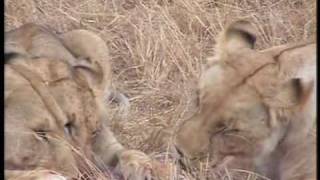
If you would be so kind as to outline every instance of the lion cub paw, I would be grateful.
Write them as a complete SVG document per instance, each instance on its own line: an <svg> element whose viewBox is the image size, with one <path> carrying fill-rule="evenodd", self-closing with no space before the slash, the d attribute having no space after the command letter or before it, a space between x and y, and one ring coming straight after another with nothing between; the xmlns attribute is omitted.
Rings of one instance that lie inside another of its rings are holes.
<svg viewBox="0 0 320 180"><path fill-rule="evenodd" d="M152 162L150 157L149 157L144 153L140 151L134 150L125 150L120 154L118 167L125 180L151 180L152 178Z"/></svg>

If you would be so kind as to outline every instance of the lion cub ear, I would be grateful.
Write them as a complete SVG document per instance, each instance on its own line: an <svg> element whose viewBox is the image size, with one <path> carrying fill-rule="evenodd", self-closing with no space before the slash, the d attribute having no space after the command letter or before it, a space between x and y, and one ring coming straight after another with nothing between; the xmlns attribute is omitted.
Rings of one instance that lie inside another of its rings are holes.
<svg viewBox="0 0 320 180"><path fill-rule="evenodd" d="M246 20L238 20L228 25L225 30L221 32L221 33L218 37L216 47L217 52L217 56L219 56L219 60L220 59L226 56L225 55L239 51L241 49L246 48L253 49L256 39L257 34L256 30L250 22Z"/></svg>
<svg viewBox="0 0 320 180"><path fill-rule="evenodd" d="M98 65L95 66L97 67L93 67L93 65L85 60L78 59L78 60L77 64L73 64L72 67L72 69L73 75L77 82L83 86L87 86L95 90L104 90L105 83L104 85L103 81L103 78L104 76L102 68Z"/></svg>
<svg viewBox="0 0 320 180"><path fill-rule="evenodd" d="M111 80L111 71L109 59L109 51L107 46L104 40L99 37L96 33L86 30L78 29L80 30L74 30L61 35L60 37L65 47L77 58L77 62L72 65L77 75L81 74L82 80L84 77L91 87L97 90L101 90L103 91L110 86Z"/></svg>

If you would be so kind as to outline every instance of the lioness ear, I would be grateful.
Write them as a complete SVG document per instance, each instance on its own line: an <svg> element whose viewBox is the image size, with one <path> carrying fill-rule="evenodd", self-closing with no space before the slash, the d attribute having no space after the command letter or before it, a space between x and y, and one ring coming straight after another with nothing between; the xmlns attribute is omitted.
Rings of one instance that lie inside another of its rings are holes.
<svg viewBox="0 0 320 180"><path fill-rule="evenodd" d="M281 82L283 82L279 90L278 98L282 99L284 103L285 102L295 102L302 110L315 111L316 89L316 43L308 42L309 43L304 43L293 46L283 47L279 50L274 49L273 52L277 52L277 54L274 54L276 59L279 63L279 77Z"/></svg>
<svg viewBox="0 0 320 180"><path fill-rule="evenodd" d="M226 54L235 52L242 48L246 48L253 49L256 39L256 30L249 21L243 20L238 20L228 25L226 28L218 37L216 48L218 52L217 51L217 55L221 58Z"/></svg>
<svg viewBox="0 0 320 180"><path fill-rule="evenodd" d="M308 109L308 110L312 109L314 104L312 103L315 97L315 82L313 81L307 81L307 82L302 79L292 79L279 85L274 96L273 96L271 100L275 106L283 108L287 108L298 107L300 111L301 110Z"/></svg>

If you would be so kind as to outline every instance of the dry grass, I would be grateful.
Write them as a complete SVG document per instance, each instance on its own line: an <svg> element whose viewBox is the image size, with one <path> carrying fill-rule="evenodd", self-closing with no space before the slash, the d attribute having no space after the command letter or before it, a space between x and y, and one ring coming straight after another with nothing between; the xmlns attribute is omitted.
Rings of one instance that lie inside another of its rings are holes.
<svg viewBox="0 0 320 180"><path fill-rule="evenodd" d="M28 22L34 22L48 26L60 33L79 28L91 30L99 34L107 43L110 48L112 65L114 74L113 78L114 86L130 98L131 106L130 119L123 121L113 118L112 127L121 142L128 147L142 150L148 153L158 153L166 151L171 131L183 120L190 116L195 109L194 103L196 83L206 59L214 54L215 37L222 29L225 24L239 18L250 18L259 31L259 35L257 47L260 49L289 42L293 42L316 37L316 0L83 0L79 1L67 0L5 0L5 28L8 30ZM256 175L239 170L238 172L247 174L245 179L256 179ZM220 179L238 179L226 172L227 176Z"/></svg>

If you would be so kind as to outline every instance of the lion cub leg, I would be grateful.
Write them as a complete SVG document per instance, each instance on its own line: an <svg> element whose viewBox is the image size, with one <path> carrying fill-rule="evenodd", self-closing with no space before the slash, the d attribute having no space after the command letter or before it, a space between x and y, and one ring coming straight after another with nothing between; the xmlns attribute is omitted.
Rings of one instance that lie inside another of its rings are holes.
<svg viewBox="0 0 320 180"><path fill-rule="evenodd" d="M67 178L55 172L48 170L5 170L5 179L8 180L20 179L27 180L40 180L44 179L49 180L67 180Z"/></svg>
<svg viewBox="0 0 320 180"><path fill-rule="evenodd" d="M129 150L124 148L116 139L111 131L107 126L103 126L103 127L99 133L95 138L94 145L93 143L94 158L99 167L102 168L106 166L106 165L110 165L117 168L115 169L120 172L124 177L126 179L136 180L141 179L151 179L151 159L144 153L140 151L136 150Z"/></svg>
<svg viewBox="0 0 320 180"><path fill-rule="evenodd" d="M65 47L79 60L85 61L84 64L94 70L95 77L91 83L97 97L101 100L106 96L109 98L112 97L122 105L128 108L128 102L123 95L110 91L111 81L111 66L109 60L109 55L108 48L103 39L94 33L86 30L73 30L60 36L61 39ZM118 170L125 176L125 179L130 179L134 180L139 179L151 179L151 160L147 155L140 151L134 150L129 150L123 147L116 139L111 131L104 122L102 127L94 139L93 148L96 163L101 167L108 165L114 166ZM106 94L107 91L111 94ZM103 121L107 118L102 118Z"/></svg>

